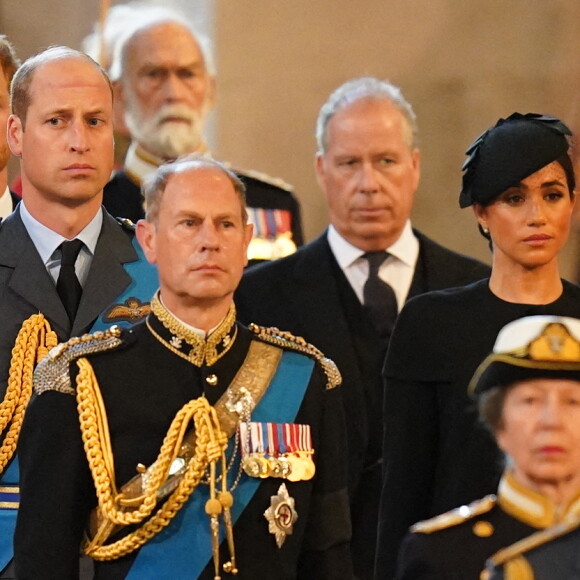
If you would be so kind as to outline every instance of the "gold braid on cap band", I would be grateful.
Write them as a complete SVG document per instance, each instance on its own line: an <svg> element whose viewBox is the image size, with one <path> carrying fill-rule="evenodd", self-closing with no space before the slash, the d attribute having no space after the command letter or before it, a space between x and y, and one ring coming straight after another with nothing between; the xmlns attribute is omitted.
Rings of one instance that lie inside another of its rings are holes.
<svg viewBox="0 0 580 580"><path fill-rule="evenodd" d="M168 525L199 484L208 466L210 466L210 498L207 503L221 502L220 494L215 495L216 463L225 464L225 449L227 445L227 437L221 430L215 409L203 397L190 401L181 408L172 422L162 444L158 457L152 467L142 496L130 500L117 490L114 479L114 461L104 404L93 369L87 359L82 358L77 361L79 372L77 378L77 403L85 451L96 489L99 511L114 525L140 524L151 514L158 502L158 493L168 477L171 465L178 455L189 426L193 422L196 438L195 451L177 487L154 515L133 532L113 543L104 546L105 538L98 535L84 544L83 551L95 560L110 560L119 558L136 550Z"/></svg>
<svg viewBox="0 0 580 580"><path fill-rule="evenodd" d="M41 361L58 342L56 334L52 331L49 323L41 313L30 316L23 324L17 336L12 352L7 388L4 399L0 405L0 433L7 429L4 439L0 448L0 474L13 456L16 448L26 408L32 393L33 372L36 364Z"/></svg>

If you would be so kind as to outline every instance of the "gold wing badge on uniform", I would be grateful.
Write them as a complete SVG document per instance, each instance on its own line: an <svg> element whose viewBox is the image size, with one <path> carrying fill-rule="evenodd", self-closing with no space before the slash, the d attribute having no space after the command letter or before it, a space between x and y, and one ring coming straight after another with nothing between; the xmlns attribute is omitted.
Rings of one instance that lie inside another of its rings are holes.
<svg viewBox="0 0 580 580"><path fill-rule="evenodd" d="M103 315L103 320L108 323L125 322L134 323L146 317L151 311L151 307L149 303L144 303L134 297L130 297L124 302L120 304L115 304Z"/></svg>

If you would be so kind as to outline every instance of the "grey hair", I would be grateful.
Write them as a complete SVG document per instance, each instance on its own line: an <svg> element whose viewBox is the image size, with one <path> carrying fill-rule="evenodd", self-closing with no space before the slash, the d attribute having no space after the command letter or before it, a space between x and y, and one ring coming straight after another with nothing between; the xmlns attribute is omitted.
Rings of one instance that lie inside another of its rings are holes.
<svg viewBox="0 0 580 580"><path fill-rule="evenodd" d="M242 220L245 226L248 221L248 215L246 207L245 186L237 175L222 163L214 159L197 154L190 154L179 157L175 160L162 165L144 180L142 187L142 192L145 200L146 220L157 225L160 207L164 192L171 176L183 172L202 170L217 170L229 179L240 201Z"/></svg>
<svg viewBox="0 0 580 580"><path fill-rule="evenodd" d="M416 147L418 131L415 114L411 105L405 98L400 88L386 80L382 81L374 77L362 77L348 81L336 89L321 108L316 122L316 137L319 154L325 154L327 147L327 130L328 124L334 115L339 111L362 99L388 100L402 113L408 128L408 134L409 146L412 148Z"/></svg>
<svg viewBox="0 0 580 580"><path fill-rule="evenodd" d="M198 45L203 58L207 75L215 76L215 64L208 39L197 31L191 22L182 14L175 9L162 6L145 5L141 2L133 2L126 5L119 5L118 8L124 7L126 12L132 6L134 10L134 14L131 19L132 24L121 29L116 26L117 34L110 42L109 51L110 64L109 71L112 82L121 81L125 73L126 59L126 48L137 35L146 30L168 22L180 25L189 32Z"/></svg>

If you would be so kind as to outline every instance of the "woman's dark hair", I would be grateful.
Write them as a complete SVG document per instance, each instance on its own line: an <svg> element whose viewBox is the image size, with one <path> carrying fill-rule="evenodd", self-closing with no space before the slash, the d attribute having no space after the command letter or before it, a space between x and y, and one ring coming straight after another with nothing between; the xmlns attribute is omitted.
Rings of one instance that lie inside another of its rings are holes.
<svg viewBox="0 0 580 580"><path fill-rule="evenodd" d="M574 193L576 181L575 178L575 174L572 162L568 154L564 154L556 159L554 161L560 164L565 173L567 185L569 192L570 198L574 200L575 192ZM493 250L491 243L491 237L489 232L485 232L480 224L478 224L479 233L490 242L490 249ZM480 203L481 206L486 207L494 203L497 198L493 198L486 203Z"/></svg>

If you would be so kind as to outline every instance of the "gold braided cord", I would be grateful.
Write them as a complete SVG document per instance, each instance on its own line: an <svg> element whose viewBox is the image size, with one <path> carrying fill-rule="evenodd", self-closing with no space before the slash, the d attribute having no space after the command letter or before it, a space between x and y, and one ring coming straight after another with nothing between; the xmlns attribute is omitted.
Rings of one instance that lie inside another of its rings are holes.
<svg viewBox="0 0 580 580"><path fill-rule="evenodd" d="M24 416L24 412L32 394L33 373L36 364L45 357L49 350L55 346L58 341L55 333L51 330L50 324L41 313L30 316L23 324L18 334L13 348L6 393L4 399L0 405L0 433L7 429L0 450L0 472L1 474L15 452Z"/></svg>
<svg viewBox="0 0 580 580"><path fill-rule="evenodd" d="M105 411L96 377L90 363L85 359L78 359L79 373L77 377L77 403L85 451L95 485L99 508L105 518L112 524L122 525L139 524L152 513L156 505L159 491L168 477L171 464L178 454L187 430L193 424L196 436L194 455L188 464L186 470L177 487L155 514L136 530L112 544L104 545L105 538L97 535L84 546L85 553L97 560L109 560L121 557L137 549L167 526L196 488L208 467L222 458L227 444L227 435L221 431L216 412L204 397L190 401L181 408L172 422L162 444L158 457L148 474L146 488L142 497L125 501L122 493L118 493L114 479L114 462Z"/></svg>

